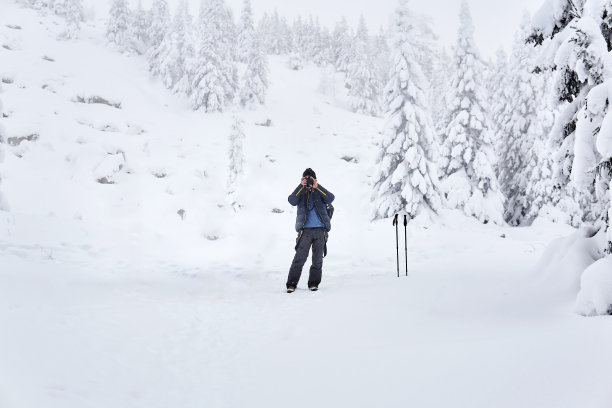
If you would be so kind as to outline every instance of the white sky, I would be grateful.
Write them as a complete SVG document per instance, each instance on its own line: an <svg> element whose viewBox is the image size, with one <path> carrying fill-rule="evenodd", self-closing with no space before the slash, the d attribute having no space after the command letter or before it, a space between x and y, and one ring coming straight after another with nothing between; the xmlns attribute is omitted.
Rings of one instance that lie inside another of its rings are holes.
<svg viewBox="0 0 612 408"><path fill-rule="evenodd" d="M280 14L287 16L291 22L299 13L305 17L309 15L318 16L321 22L331 28L344 15L355 28L361 13L366 17L371 33L376 33L381 25L387 26L394 11L398 4L398 0L250 0L257 20L266 11L272 11L276 8ZM493 57L500 44L509 52L514 34L520 23L523 10L528 10L533 14L542 4L544 0L468 0L470 5L475 26L475 39L483 57ZM442 44L448 47L454 44L458 25L458 16L460 0L412 0L411 4L416 12L427 14L431 17ZM243 0L225 0L233 9L236 17L239 16ZM193 15L197 12L200 0L190 0ZM180 0L168 0L173 8ZM143 0L144 6L149 6L152 0ZM95 0L96 6L100 3L108 3ZM130 1L136 4L136 0Z"/></svg>

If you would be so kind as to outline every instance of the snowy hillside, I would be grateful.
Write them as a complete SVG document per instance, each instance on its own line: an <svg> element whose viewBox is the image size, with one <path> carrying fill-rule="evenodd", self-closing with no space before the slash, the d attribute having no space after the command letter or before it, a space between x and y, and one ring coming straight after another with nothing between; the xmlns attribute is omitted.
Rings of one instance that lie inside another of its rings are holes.
<svg viewBox="0 0 612 408"><path fill-rule="evenodd" d="M123 54L107 44L103 23L91 20L83 24L79 40L58 40L65 23L58 17L0 0L0 69L5 135L0 189L8 207L0 216L0 408L130 407L432 407L568 407L609 408L612 404L609 340L612 333L607 317L584 318L570 312L589 303L574 305L582 271L600 256L582 258L578 249L590 248L590 232L536 218L530 227L484 224L460 210L440 209L435 221L424 215L411 221L407 230L408 277L404 277L403 233L400 226L400 279L396 275L396 235L389 218L371 222L371 203L377 155L386 120L350 112L350 97L341 74L307 63L302 71L289 69L287 55L270 56L270 85L264 105L251 110L236 107L220 114L193 110L190 98L172 93L150 71L144 56ZM296 210L286 201L306 167L316 170L319 182L337 196L320 291L312 294L301 284L292 296L284 292L288 268L294 255ZM244 173L229 187L230 133L236 117L243 121ZM606 258L590 267L588 276L605 275ZM572 261L576 276L559 276ZM565 251L569 256L553 263L550 258Z"/></svg>

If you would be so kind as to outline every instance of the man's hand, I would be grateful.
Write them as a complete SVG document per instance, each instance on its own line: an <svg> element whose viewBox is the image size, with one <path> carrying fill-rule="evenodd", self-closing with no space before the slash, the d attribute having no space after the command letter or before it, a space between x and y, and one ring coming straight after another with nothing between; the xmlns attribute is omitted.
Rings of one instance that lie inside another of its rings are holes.
<svg viewBox="0 0 612 408"><path fill-rule="evenodd" d="M300 184L303 186L306 186L306 177L302 177L301 180Z"/></svg>
<svg viewBox="0 0 612 408"><path fill-rule="evenodd" d="M315 190L318 186L318 184L317 179L313 179L314 183L313 181L313 188L315 188Z"/></svg>

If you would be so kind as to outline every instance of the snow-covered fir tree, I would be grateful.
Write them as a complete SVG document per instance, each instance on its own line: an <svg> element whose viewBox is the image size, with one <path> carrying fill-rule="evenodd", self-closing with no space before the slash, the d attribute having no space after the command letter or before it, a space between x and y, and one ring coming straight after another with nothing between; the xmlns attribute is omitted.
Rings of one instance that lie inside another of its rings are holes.
<svg viewBox="0 0 612 408"><path fill-rule="evenodd" d="M152 72L156 72L159 70L158 66L163 53L163 49L162 44L170 28L170 14L167 1L165 0L154 0L150 12L150 45L146 55L149 63L149 67Z"/></svg>
<svg viewBox="0 0 612 408"><path fill-rule="evenodd" d="M608 252L612 252L612 230L609 226L612 213L610 206L612 190L612 116L609 111L609 102L612 97L610 73L612 69L609 54L612 49L612 0L585 0L578 2L570 0L549 0L540 9L534 17L529 41L544 48L539 70L543 72L554 72L555 95L562 110L558 116L551 132L550 142L555 150L553 171L556 187L568 199L572 199L582 211L575 219L598 223L608 231Z"/></svg>
<svg viewBox="0 0 612 408"><path fill-rule="evenodd" d="M354 45L353 35L349 26L344 16L336 25L332 37L332 53L333 63L339 73L340 72L347 73L351 59L353 58L353 43Z"/></svg>
<svg viewBox="0 0 612 408"><path fill-rule="evenodd" d="M431 103L431 113L438 140L443 140L442 136L450 120L446 99L451 85L449 80L452 76L452 59L444 48L438 52L434 61L431 85L430 99Z"/></svg>
<svg viewBox="0 0 612 408"><path fill-rule="evenodd" d="M0 210L7 210L6 200L3 193L2 188L2 165L4 161L4 145L7 141L7 136L3 124L4 119L3 112L3 108L1 95L2 91L2 86L0 82Z"/></svg>
<svg viewBox="0 0 612 408"><path fill-rule="evenodd" d="M194 61L194 68L192 90L192 105L194 109L204 108L205 112L222 112L232 103L237 91L237 72L235 64L232 58L232 52L229 48L231 44L225 39L221 37L228 32L229 25L227 9L223 0L209 0L202 3L198 23L198 43Z"/></svg>
<svg viewBox="0 0 612 408"><path fill-rule="evenodd" d="M408 0L401 0L395 16L395 35L393 43L393 60L390 80L385 89L385 94L389 111L377 163L373 196L373 219L390 217L399 212L407 212L412 218L423 212L436 212L440 206L437 188L437 168L433 163L436 159L434 133L427 107L426 87L427 82L415 54L415 46L410 42L414 39L415 27L409 9Z"/></svg>
<svg viewBox="0 0 612 408"><path fill-rule="evenodd" d="M376 67L378 79L378 83L383 86L388 83L391 64L391 58L389 45L387 35L382 26L381 26L378 33L375 38L371 52ZM384 101L380 102L384 104Z"/></svg>
<svg viewBox="0 0 612 408"><path fill-rule="evenodd" d="M491 125L491 132L493 136L493 143L498 157L500 156L505 142L501 134L502 122L502 117L509 103L509 92L513 91L508 89L509 76L508 67L508 57L504 49L501 46L496 52L496 59L491 65L486 79L489 98Z"/></svg>
<svg viewBox="0 0 612 408"><path fill-rule="evenodd" d="M447 99L450 122L447 127L443 147L443 160L445 179L442 185L442 190L449 206L463 210L466 215L473 216L485 223L492 221L499 224L503 223L504 200L493 167L495 157L490 135L489 124L486 108L486 98L484 93L482 65L473 38L473 25L468 5L465 0L461 2L460 15L460 25L454 58L454 74L450 91Z"/></svg>
<svg viewBox="0 0 612 408"><path fill-rule="evenodd" d="M117 45L121 49L125 49L131 42L130 37L131 33L130 29L131 25L130 11L126 0L112 0L112 2L107 23L106 37L110 43Z"/></svg>
<svg viewBox="0 0 612 408"><path fill-rule="evenodd" d="M331 38L328 32L321 27L318 17L313 20L311 16L309 21L308 30L308 43L307 45L308 49L307 54L309 59L314 62L318 66L322 66L330 62L331 58Z"/></svg>
<svg viewBox="0 0 612 408"><path fill-rule="evenodd" d="M84 12L82 0L56 0L54 5L56 12L64 17L66 22L66 29L60 34L60 38L67 39L75 39L79 37L81 24L84 20Z"/></svg>
<svg viewBox="0 0 612 408"><path fill-rule="evenodd" d="M347 76L347 82L350 86L349 93L351 108L355 112L374 116L378 114L380 109L379 96L381 92L373 56L370 51L370 47L369 43L370 39L363 14L360 18L355 39L354 52L354 56L349 65Z"/></svg>
<svg viewBox="0 0 612 408"><path fill-rule="evenodd" d="M553 114L547 103L546 77L534 74L535 64L534 48L525 42L529 31L530 17L525 13L520 29L516 35L508 69L504 70L503 59L496 64L498 87L507 91L498 93L498 98L505 98L505 107L496 109L498 128L498 141L500 158L498 177L502 191L507 199L506 203L505 218L511 225L517 225L527 220L528 214L531 214L531 202L527 194L528 184L534 182L532 176L535 171L541 171L541 156L533 154L535 140L541 140L551 130Z"/></svg>
<svg viewBox="0 0 612 408"><path fill-rule="evenodd" d="M138 0L138 3L136 9L133 14L132 23L130 28L131 32L132 45L132 49L139 54L144 54L150 45L151 39L151 34L150 34L152 22L151 21L151 13L143 8L142 0Z"/></svg>
<svg viewBox="0 0 612 408"><path fill-rule="evenodd" d="M194 53L192 33L192 18L189 12L188 4L186 0L182 0L179 4L176 10L171 27L160 44L157 48L157 55L158 63L152 68L152 72L160 77L167 88L171 89L175 92L189 95L191 91L192 75L193 69L192 65Z"/></svg>
<svg viewBox="0 0 612 408"><path fill-rule="evenodd" d="M256 33L253 20L253 14L250 0L244 0L240 21L238 43L238 61L245 63L247 63Z"/></svg>
<svg viewBox="0 0 612 408"><path fill-rule="evenodd" d="M301 16L298 16L298 18L294 20L291 30L291 51L288 60L288 67L294 70L299 70L303 68L306 60L307 41L306 34L306 29Z"/></svg>
<svg viewBox="0 0 612 408"><path fill-rule="evenodd" d="M229 197L235 210L239 208L235 202L234 195L238 188L238 181L244 170L244 163L243 142L245 138L244 129L244 122L238 116L234 115L232 119L232 125L229 137L230 146L229 153L229 162L227 186Z"/></svg>
<svg viewBox="0 0 612 408"><path fill-rule="evenodd" d="M247 66L242 79L242 84L240 92L240 102L242 106L249 107L253 107L257 105L264 104L265 100L265 96L269 85L268 78L269 71L267 58L264 53L258 36L254 35L247 46L248 52L246 57L247 61Z"/></svg>

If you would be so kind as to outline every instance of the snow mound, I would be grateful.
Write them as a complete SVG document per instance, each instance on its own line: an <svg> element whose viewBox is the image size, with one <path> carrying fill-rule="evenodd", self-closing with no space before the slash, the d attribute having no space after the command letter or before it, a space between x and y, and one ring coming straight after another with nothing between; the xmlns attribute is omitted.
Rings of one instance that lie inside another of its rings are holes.
<svg viewBox="0 0 612 408"><path fill-rule="evenodd" d="M581 289L577 297L575 308L576 313L585 316L612 314L612 257L607 257L597 261L589 266L584 272L581 279Z"/></svg>
<svg viewBox="0 0 612 408"><path fill-rule="evenodd" d="M575 294L580 288L580 280L585 269L603 256L602 246L605 236L603 230L585 227L568 236L552 241L535 267L535 272L542 278L542 283L551 289L561 292Z"/></svg>

